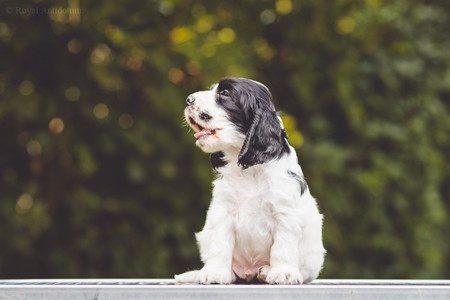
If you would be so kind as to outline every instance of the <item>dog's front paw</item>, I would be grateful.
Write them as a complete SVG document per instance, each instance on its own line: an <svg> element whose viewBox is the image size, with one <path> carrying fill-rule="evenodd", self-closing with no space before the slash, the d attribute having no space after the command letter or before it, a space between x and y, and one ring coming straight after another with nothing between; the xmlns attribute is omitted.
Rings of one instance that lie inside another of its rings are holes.
<svg viewBox="0 0 450 300"><path fill-rule="evenodd" d="M231 268L220 268L208 267L204 266L200 271L197 279L199 284L230 284L236 280L236 277L233 272Z"/></svg>
<svg viewBox="0 0 450 300"><path fill-rule="evenodd" d="M258 275L258 279L264 282L271 284L291 285L302 284L303 282L303 278L301 274L297 269L289 267L275 267L263 266L259 271Z"/></svg>

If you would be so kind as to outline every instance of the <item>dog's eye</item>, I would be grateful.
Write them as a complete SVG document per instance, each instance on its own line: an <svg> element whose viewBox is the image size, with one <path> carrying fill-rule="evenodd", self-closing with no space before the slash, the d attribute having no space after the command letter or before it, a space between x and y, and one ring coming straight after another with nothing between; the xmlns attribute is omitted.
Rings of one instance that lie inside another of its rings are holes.
<svg viewBox="0 0 450 300"><path fill-rule="evenodd" d="M228 97L231 97L231 95L228 90L223 90L218 93L222 96Z"/></svg>

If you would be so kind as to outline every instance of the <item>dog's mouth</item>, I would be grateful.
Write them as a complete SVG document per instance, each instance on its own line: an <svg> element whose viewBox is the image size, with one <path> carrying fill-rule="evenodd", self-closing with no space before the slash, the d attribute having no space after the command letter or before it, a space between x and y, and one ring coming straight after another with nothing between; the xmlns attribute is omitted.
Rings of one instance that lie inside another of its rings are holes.
<svg viewBox="0 0 450 300"><path fill-rule="evenodd" d="M197 139L199 139L205 136L215 135L217 130L220 130L218 129L209 129L202 126L196 122L195 121L192 117L189 117L189 122L194 130L195 132L194 137Z"/></svg>

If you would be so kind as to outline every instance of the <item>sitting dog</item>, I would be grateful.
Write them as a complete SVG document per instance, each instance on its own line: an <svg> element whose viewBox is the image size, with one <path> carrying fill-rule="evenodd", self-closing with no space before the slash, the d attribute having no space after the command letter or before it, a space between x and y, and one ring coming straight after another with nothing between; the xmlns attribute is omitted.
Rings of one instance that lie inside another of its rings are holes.
<svg viewBox="0 0 450 300"><path fill-rule="evenodd" d="M174 276L177 283L228 284L235 282L253 282L258 281L271 284L297 284L308 283L317 278L324 262L325 250L322 243L322 222L323 216L319 213L316 201L311 195L293 147L288 144L288 139L281 120L274 107L271 94L267 87L256 81L240 78L224 78L209 90L196 92L188 96L186 101L185 118L189 126L195 131L196 145L207 153L211 153L210 160L217 174L213 184L212 198L203 230L196 235L203 265L203 269L189 272Z"/></svg>

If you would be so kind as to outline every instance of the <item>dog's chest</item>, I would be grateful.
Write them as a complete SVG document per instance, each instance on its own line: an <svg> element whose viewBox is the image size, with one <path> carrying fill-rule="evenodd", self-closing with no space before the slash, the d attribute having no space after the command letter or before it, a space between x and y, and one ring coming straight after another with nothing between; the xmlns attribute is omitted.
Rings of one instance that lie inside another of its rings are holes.
<svg viewBox="0 0 450 300"><path fill-rule="evenodd" d="M215 183L214 193L223 200L235 232L236 245L245 247L248 251L257 250L260 252L261 248L271 248L273 228L275 224L273 208L274 202L274 195L269 183L263 175L257 176L245 176L234 178L223 178Z"/></svg>

